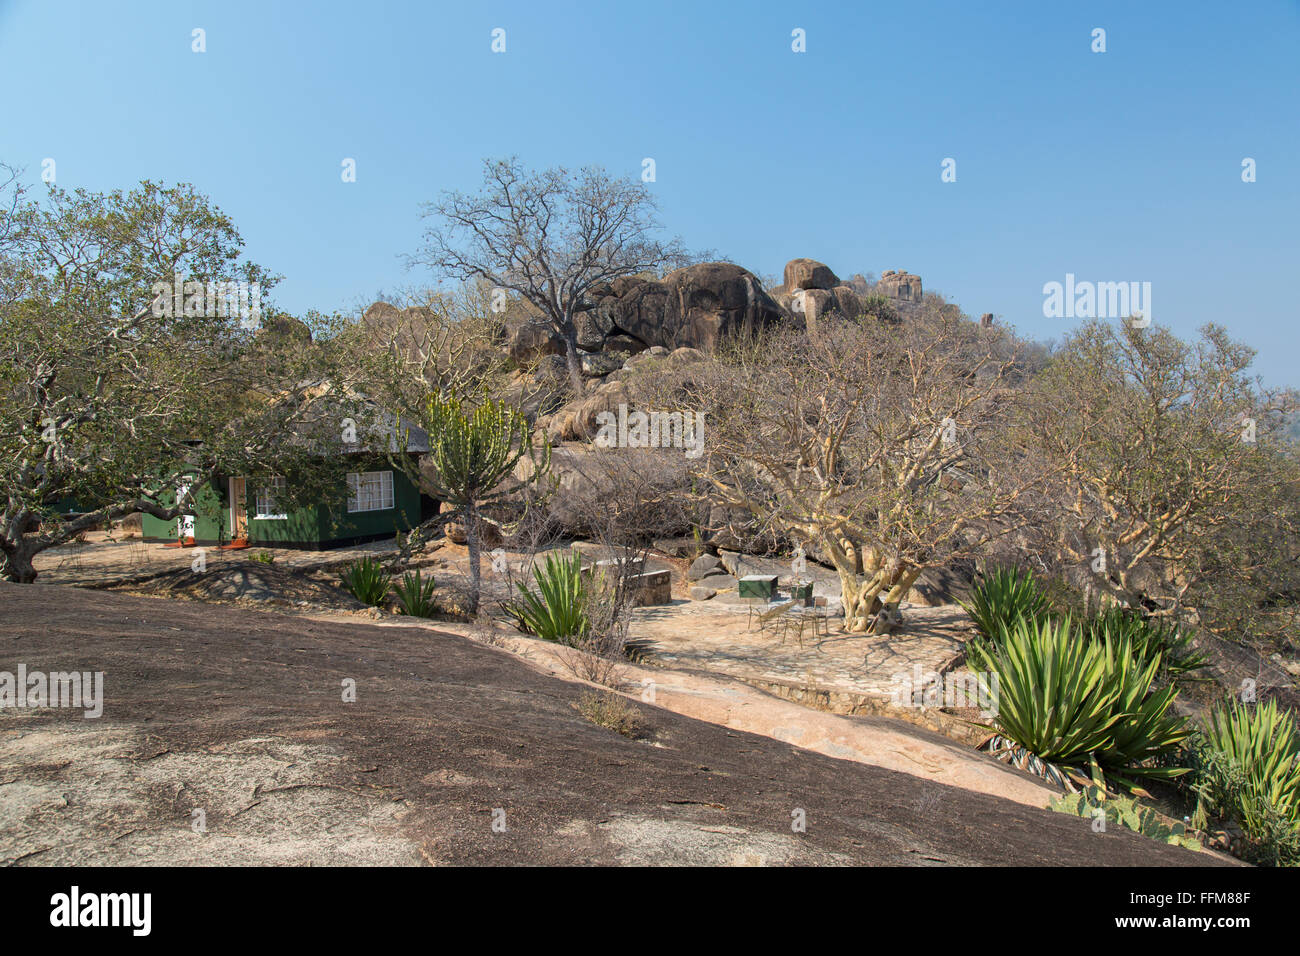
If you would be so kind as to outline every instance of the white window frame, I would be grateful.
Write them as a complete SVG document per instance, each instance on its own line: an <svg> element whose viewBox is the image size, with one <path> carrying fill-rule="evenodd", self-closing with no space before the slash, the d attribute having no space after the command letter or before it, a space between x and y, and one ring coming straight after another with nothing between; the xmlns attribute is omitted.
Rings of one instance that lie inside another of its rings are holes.
<svg viewBox="0 0 1300 956"><path fill-rule="evenodd" d="M276 491L284 491L286 487L284 477L276 476L258 485L255 492L255 513L252 517L256 520L287 520L287 514L278 511L278 502L276 498Z"/></svg>
<svg viewBox="0 0 1300 956"><path fill-rule="evenodd" d="M347 512L352 513L391 510L395 507L393 479L393 472L389 470L347 474L348 487Z"/></svg>

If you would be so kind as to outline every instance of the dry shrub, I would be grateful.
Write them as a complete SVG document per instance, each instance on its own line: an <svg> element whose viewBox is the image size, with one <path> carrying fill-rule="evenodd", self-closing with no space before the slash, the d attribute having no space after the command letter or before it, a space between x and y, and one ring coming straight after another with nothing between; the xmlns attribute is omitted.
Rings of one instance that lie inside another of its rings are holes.
<svg viewBox="0 0 1300 956"><path fill-rule="evenodd" d="M558 652L559 660L568 672L579 679L619 690L627 683L625 669L622 665L626 658L621 647L612 651L604 637L588 637L562 648Z"/></svg>
<svg viewBox="0 0 1300 956"><path fill-rule="evenodd" d="M610 540L629 546L659 538L687 535L700 520L701 505L692 492L687 459L681 448L645 449L568 445L553 450L551 467L555 486L546 508L550 524L570 534Z"/></svg>
<svg viewBox="0 0 1300 956"><path fill-rule="evenodd" d="M582 716L597 725L614 731L628 738L634 738L638 735L640 728L637 709L633 707L620 695L608 691L601 693L587 693L582 696L576 706Z"/></svg>

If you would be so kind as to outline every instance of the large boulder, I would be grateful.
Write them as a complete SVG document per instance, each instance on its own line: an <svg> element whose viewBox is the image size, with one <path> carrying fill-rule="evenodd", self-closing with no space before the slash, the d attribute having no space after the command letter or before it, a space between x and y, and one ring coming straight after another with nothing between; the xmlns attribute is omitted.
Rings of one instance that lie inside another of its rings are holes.
<svg viewBox="0 0 1300 956"><path fill-rule="evenodd" d="M793 292L800 289L818 289L829 290L840 284L840 280L828 266L815 260L807 258L796 258L787 263L784 270L784 291Z"/></svg>
<svg viewBox="0 0 1300 956"><path fill-rule="evenodd" d="M504 542L504 536L500 527L492 521L480 518L479 523L479 532L480 546L488 550L500 547ZM454 543L464 545L468 543L468 538L464 524L458 521L447 522L443 529L446 537Z"/></svg>
<svg viewBox="0 0 1300 956"><path fill-rule="evenodd" d="M538 385L549 388L553 388L568 382L568 371L567 362L563 354L550 353L542 355L537 361L537 365L533 375L533 381Z"/></svg>
<svg viewBox="0 0 1300 956"><path fill-rule="evenodd" d="M551 416L546 425L547 434L553 439L564 441L584 441L593 439L599 430L597 415L602 412L617 412L620 404L632 405L632 398L627 386L618 380L604 383L582 397L561 409Z"/></svg>
<svg viewBox="0 0 1300 956"><path fill-rule="evenodd" d="M815 319L835 310L836 306L836 297L832 291L820 289L807 289L794 292L796 304L801 304L803 313L806 317L810 316Z"/></svg>
<svg viewBox="0 0 1300 956"><path fill-rule="evenodd" d="M598 352L584 354L580 357L582 376L590 378L601 378L623 367L626 357L623 353Z"/></svg>
<svg viewBox="0 0 1300 956"><path fill-rule="evenodd" d="M600 299L589 314L609 323L619 333L631 335L645 344L672 349L688 347L711 351L725 335L752 330L783 320L785 314L775 300L765 292L755 275L732 263L711 262L694 265L671 272L661 281L624 276L611 283L611 294Z"/></svg>
<svg viewBox="0 0 1300 956"><path fill-rule="evenodd" d="M870 294L872 290L871 284L861 273L857 273L847 279L843 280L843 284L864 297Z"/></svg>
<svg viewBox="0 0 1300 956"><path fill-rule="evenodd" d="M604 342L603 351L610 353L622 353L626 355L635 355L647 351L647 345L635 337L624 334L617 334L607 337Z"/></svg>
<svg viewBox="0 0 1300 956"><path fill-rule="evenodd" d="M864 299L855 289L847 285L839 285L832 290L836 311L846 318L855 319L863 315L866 310Z"/></svg>
<svg viewBox="0 0 1300 956"><path fill-rule="evenodd" d="M914 583L906 598L912 604L929 607L948 605L969 599L975 573L973 563L969 561L961 561L947 567L931 568L924 570Z"/></svg>
<svg viewBox="0 0 1300 956"><path fill-rule="evenodd" d="M563 378L558 378L546 385L539 386L534 376L522 371L516 371L498 394L499 398L520 411L531 425L541 416L549 414L562 406L567 399L567 393L564 387L567 383ZM560 376L565 372L563 358L556 356L547 356L561 363Z"/></svg>
<svg viewBox="0 0 1300 956"><path fill-rule="evenodd" d="M547 324L535 322L527 322L518 327L511 339L508 349L510 358L521 365L532 364L545 355L563 355L565 351L563 339Z"/></svg>
<svg viewBox="0 0 1300 956"><path fill-rule="evenodd" d="M921 278L917 275L901 271L887 270L882 275L876 286L876 291L895 299L918 303L922 302L922 285Z"/></svg>
<svg viewBox="0 0 1300 956"><path fill-rule="evenodd" d="M613 330L613 321L607 311L593 308L574 315L577 348L590 352L600 351L605 345L607 337Z"/></svg>
<svg viewBox="0 0 1300 956"><path fill-rule="evenodd" d="M689 581L697 581L720 569L721 562L717 556L705 553L694 560L688 569L687 576Z"/></svg>
<svg viewBox="0 0 1300 956"><path fill-rule="evenodd" d="M865 301L850 287L841 285L829 290L821 289L802 289L779 296L778 301L795 315L802 317L807 328L813 335L817 333L820 321L832 313L854 320L866 312Z"/></svg>
<svg viewBox="0 0 1300 956"><path fill-rule="evenodd" d="M382 301L377 301L367 308L362 316L362 324L368 327L389 329L401 320L403 310L390 303Z"/></svg>

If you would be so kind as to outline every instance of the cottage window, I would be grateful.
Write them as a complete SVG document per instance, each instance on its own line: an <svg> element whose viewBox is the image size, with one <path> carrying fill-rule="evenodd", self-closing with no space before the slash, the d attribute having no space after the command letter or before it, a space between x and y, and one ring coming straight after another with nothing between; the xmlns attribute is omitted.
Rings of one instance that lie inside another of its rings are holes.
<svg viewBox="0 0 1300 956"><path fill-rule="evenodd" d="M287 519L287 515L283 513L276 500L276 493L285 491L285 479L281 477L273 477L257 488L255 504L256 508L255 518L264 520L269 519Z"/></svg>
<svg viewBox="0 0 1300 956"><path fill-rule="evenodd" d="M347 477L349 492L347 507L349 513L392 509L394 505L393 476L391 470L360 473L349 473Z"/></svg>

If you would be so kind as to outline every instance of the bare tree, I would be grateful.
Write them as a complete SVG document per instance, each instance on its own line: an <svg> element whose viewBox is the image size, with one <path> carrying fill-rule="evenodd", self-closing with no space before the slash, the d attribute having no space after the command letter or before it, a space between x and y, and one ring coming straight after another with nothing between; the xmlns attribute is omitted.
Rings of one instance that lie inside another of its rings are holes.
<svg viewBox="0 0 1300 956"><path fill-rule="evenodd" d="M1053 513L1041 525L1058 565L1093 569L1088 579L1098 592L1124 604L1143 605L1154 613L1182 617L1191 605L1217 604L1231 593L1242 611L1264 597L1243 586L1251 577L1283 581L1296 549L1285 531L1300 484L1300 458L1283 434L1296 397L1285 391L1264 389L1247 373L1255 353L1215 326L1205 326L1198 342L1182 342L1167 329L1092 321L1070 335L1047 368L1034 380L1027 422L1035 455L1054 466L1054 479L1043 490ZM1239 635L1254 626L1223 607L1215 616Z"/></svg>
<svg viewBox="0 0 1300 956"><path fill-rule="evenodd" d="M473 395L486 390L498 392L508 383L508 361L500 343L506 332L501 316L491 310L491 289L481 282L465 284L453 289L418 289L370 306L360 318L343 329L337 340L355 371L357 386L389 409L408 412L421 408L431 394Z"/></svg>
<svg viewBox="0 0 1300 956"><path fill-rule="evenodd" d="M453 191L425 207L425 215L441 221L426 232L426 246L413 260L427 265L446 277L480 280L523 297L544 315L556 333L563 339L570 382L575 392L583 390L574 319L591 288L620 277L649 272L686 259L677 241L662 242L652 237L659 227L655 201L643 183L609 176L602 168L586 167L573 174L560 167L540 172L526 171L515 157L485 161L483 190L474 195Z"/></svg>
<svg viewBox="0 0 1300 956"><path fill-rule="evenodd" d="M813 338L790 332L737 345L714 361L711 375L695 374L707 421L703 476L724 504L749 511L758 522L820 552L839 572L846 628L853 632L879 632L893 622L883 611L902 600L923 570L973 555L1017 525L1017 502L1042 479L1039 468L1015 450L1018 342L1005 330L985 330L948 310L925 309L900 326L869 319L830 323Z"/></svg>

